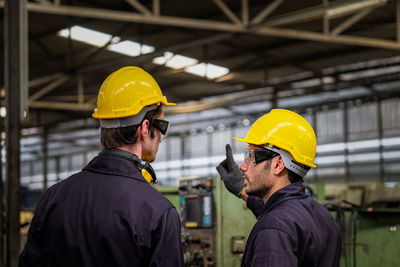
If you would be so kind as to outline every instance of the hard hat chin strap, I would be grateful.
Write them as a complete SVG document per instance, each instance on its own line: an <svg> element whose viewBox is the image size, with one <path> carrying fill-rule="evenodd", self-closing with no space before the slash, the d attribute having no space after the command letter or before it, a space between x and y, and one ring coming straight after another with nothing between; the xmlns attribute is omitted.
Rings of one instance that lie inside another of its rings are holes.
<svg viewBox="0 0 400 267"><path fill-rule="evenodd" d="M100 119L100 127L103 128L119 128L131 126L140 124L143 120L147 112L157 109L159 106L155 105L151 105L143 108L138 114L128 117L119 118L111 119Z"/></svg>
<svg viewBox="0 0 400 267"><path fill-rule="evenodd" d="M284 163L286 168L291 171L295 173L304 178L307 173L309 169L307 169L295 161L291 154L288 152L284 150L278 149L280 148L267 146L265 148L275 152L279 154L281 157Z"/></svg>

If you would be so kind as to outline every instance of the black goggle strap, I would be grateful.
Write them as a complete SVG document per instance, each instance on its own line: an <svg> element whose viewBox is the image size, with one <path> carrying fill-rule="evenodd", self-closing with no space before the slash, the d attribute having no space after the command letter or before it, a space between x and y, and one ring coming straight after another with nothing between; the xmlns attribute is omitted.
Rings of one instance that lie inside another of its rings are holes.
<svg viewBox="0 0 400 267"><path fill-rule="evenodd" d="M262 149L257 149L253 150L254 152L255 163L257 164L266 160L268 160L274 158L274 157L279 155L279 154L273 151L264 148Z"/></svg>
<svg viewBox="0 0 400 267"><path fill-rule="evenodd" d="M283 150L276 147L271 147L269 146L264 149L266 149L276 153L281 156L286 168L292 171L302 177L304 177L307 173L310 168L310 167L297 163L289 152Z"/></svg>

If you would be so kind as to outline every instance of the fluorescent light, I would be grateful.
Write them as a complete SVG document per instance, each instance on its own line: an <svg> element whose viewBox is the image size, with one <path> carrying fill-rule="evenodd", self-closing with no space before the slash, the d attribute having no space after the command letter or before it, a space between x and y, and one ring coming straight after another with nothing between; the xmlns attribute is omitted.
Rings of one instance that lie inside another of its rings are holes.
<svg viewBox="0 0 400 267"><path fill-rule="evenodd" d="M224 67L209 63L201 63L196 65L188 67L185 70L186 72L194 74L202 77L206 77L210 79L212 79L220 77L229 73L229 69Z"/></svg>
<svg viewBox="0 0 400 267"><path fill-rule="evenodd" d="M171 52L167 52L169 51L165 52L163 56L157 57L153 59L153 63L159 65L163 65L175 55Z"/></svg>
<svg viewBox="0 0 400 267"><path fill-rule="evenodd" d="M217 78L221 76L225 75L229 73L229 69L225 67L219 66L214 64L208 63L207 66L207 78L212 79Z"/></svg>
<svg viewBox="0 0 400 267"><path fill-rule="evenodd" d="M155 48L151 46L128 40L121 41L120 37L117 36L113 37L112 35L94 30L76 25L72 27L58 31L59 36L66 38L71 34L71 39L75 40L92 45L98 47L102 47L110 42L110 45L108 45L107 50L115 52L133 57L137 56L141 54L145 54L153 52Z"/></svg>
<svg viewBox="0 0 400 267"><path fill-rule="evenodd" d="M199 76L204 77L206 76L206 65L205 63L201 63L193 66L191 66L185 69L186 72L194 74Z"/></svg>
<svg viewBox="0 0 400 267"><path fill-rule="evenodd" d="M119 42L119 43L108 46L108 50L127 55L133 57L143 54L150 53L154 51L154 47L153 47L146 45L142 45L136 42L125 40L126 41Z"/></svg>
<svg viewBox="0 0 400 267"><path fill-rule="evenodd" d="M165 65L174 69L180 69L185 67L194 65L198 63L198 60L193 58L188 57L176 54L171 59L167 61Z"/></svg>
<svg viewBox="0 0 400 267"><path fill-rule="evenodd" d="M209 63L201 63L197 64L199 60L170 52L166 51L163 56L157 57L153 59L153 63L159 65L165 65L169 67L174 69L178 69L185 68L184 71L195 75L203 77L207 77L208 79L212 79L220 77L225 75L229 73L229 69L228 68Z"/></svg>
<svg viewBox="0 0 400 267"><path fill-rule="evenodd" d="M7 114L6 109L5 107L1 107L0 110L0 116L4 118L5 116L6 118L6 112Z"/></svg>
<svg viewBox="0 0 400 267"><path fill-rule="evenodd" d="M73 26L73 27L61 30L57 34L62 37L68 38L71 32L71 39L79 41L99 47L101 47L108 43L111 39L112 35L104 33L90 29L79 26ZM115 38L115 42L119 41L119 38Z"/></svg>
<svg viewBox="0 0 400 267"><path fill-rule="evenodd" d="M165 52L163 56L157 57L153 59L153 63L160 65L164 65L164 64L168 67L175 69L179 69L194 65L198 63L197 59L192 58L177 54L173 54L172 52Z"/></svg>

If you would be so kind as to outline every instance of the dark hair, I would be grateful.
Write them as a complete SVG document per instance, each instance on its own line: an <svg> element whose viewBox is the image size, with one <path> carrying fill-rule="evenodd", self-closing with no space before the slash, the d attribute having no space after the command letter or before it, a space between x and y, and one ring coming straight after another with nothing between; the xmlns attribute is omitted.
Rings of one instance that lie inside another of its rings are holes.
<svg viewBox="0 0 400 267"><path fill-rule="evenodd" d="M138 128L141 124L131 126L119 128L101 128L101 143L103 147L108 148L113 148L118 147L124 145L131 145L136 143L138 138L137 131ZM157 109L149 111L145 115L143 120L147 119L147 120L151 121L159 116L162 112L161 105ZM154 127L150 122L149 127L150 137L154 139Z"/></svg>
<svg viewBox="0 0 400 267"><path fill-rule="evenodd" d="M288 173L288 178L291 184L292 183L299 182L299 181L304 182L303 178L299 175L290 170L285 167ZM264 169L268 170L269 169L271 165L272 159L268 159L266 164L264 168Z"/></svg>
<svg viewBox="0 0 400 267"><path fill-rule="evenodd" d="M290 183L300 182L304 182L303 177L302 177L299 175L290 170L287 169L288 173L288 176Z"/></svg>

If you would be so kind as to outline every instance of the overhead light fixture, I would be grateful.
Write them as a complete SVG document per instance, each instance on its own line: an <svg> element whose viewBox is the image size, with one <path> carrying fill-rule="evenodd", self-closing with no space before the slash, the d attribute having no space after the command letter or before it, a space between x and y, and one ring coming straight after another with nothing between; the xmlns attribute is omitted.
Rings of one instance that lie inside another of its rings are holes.
<svg viewBox="0 0 400 267"><path fill-rule="evenodd" d="M0 110L0 116L4 118L6 117L6 115L7 111L5 107L1 107Z"/></svg>
<svg viewBox="0 0 400 267"><path fill-rule="evenodd" d="M58 36L69 38L69 36L74 40L98 47L102 47L109 43L106 49L115 52L133 57L143 54L151 53L156 49L151 46L128 40L121 41L120 37L105 33L94 30L77 25L75 26L58 31Z"/></svg>
<svg viewBox="0 0 400 267"><path fill-rule="evenodd" d="M163 56L159 57L153 59L153 63L160 65L164 65L171 68L175 69L179 69L194 65L198 63L197 59L192 58L177 54L173 54L172 52L165 52Z"/></svg>
<svg viewBox="0 0 400 267"><path fill-rule="evenodd" d="M196 59L166 51L163 56L157 57L153 59L153 63L159 65L164 65L171 68L176 69L180 69L184 68L184 71L198 76L205 77L209 79L214 79L225 75L229 73L229 69L225 67L209 63L197 63L200 62Z"/></svg>
<svg viewBox="0 0 400 267"><path fill-rule="evenodd" d="M169 51L165 52L163 56L157 57L153 59L153 63L159 65L163 65L175 55L171 52L167 52Z"/></svg>
<svg viewBox="0 0 400 267"><path fill-rule="evenodd" d="M346 4L331 8L326 11L326 15L327 17L332 19L333 18L339 17L350 14L363 9L368 8L380 6L386 4L387 0L364 0L362 1L358 1L356 2L352 1L347 4Z"/></svg>
<svg viewBox="0 0 400 267"><path fill-rule="evenodd" d="M146 45L142 45L136 42L126 40L115 44L109 45L107 49L118 53L127 55L133 57L138 56L142 54L145 54L153 52L155 50L154 47Z"/></svg>
<svg viewBox="0 0 400 267"><path fill-rule="evenodd" d="M112 36L112 35L101 32L87 28L75 25L75 26L58 31L58 35L65 38L69 38L71 35L71 39L75 40L95 46L100 47L104 46L106 44L111 40ZM119 38L115 37L114 41L115 43L119 41Z"/></svg>
<svg viewBox="0 0 400 267"><path fill-rule="evenodd" d="M207 79L212 79L220 77L229 73L229 69L228 68L209 63L201 63L196 65L188 67L185 70L186 72L194 74L199 76L209 78Z"/></svg>

